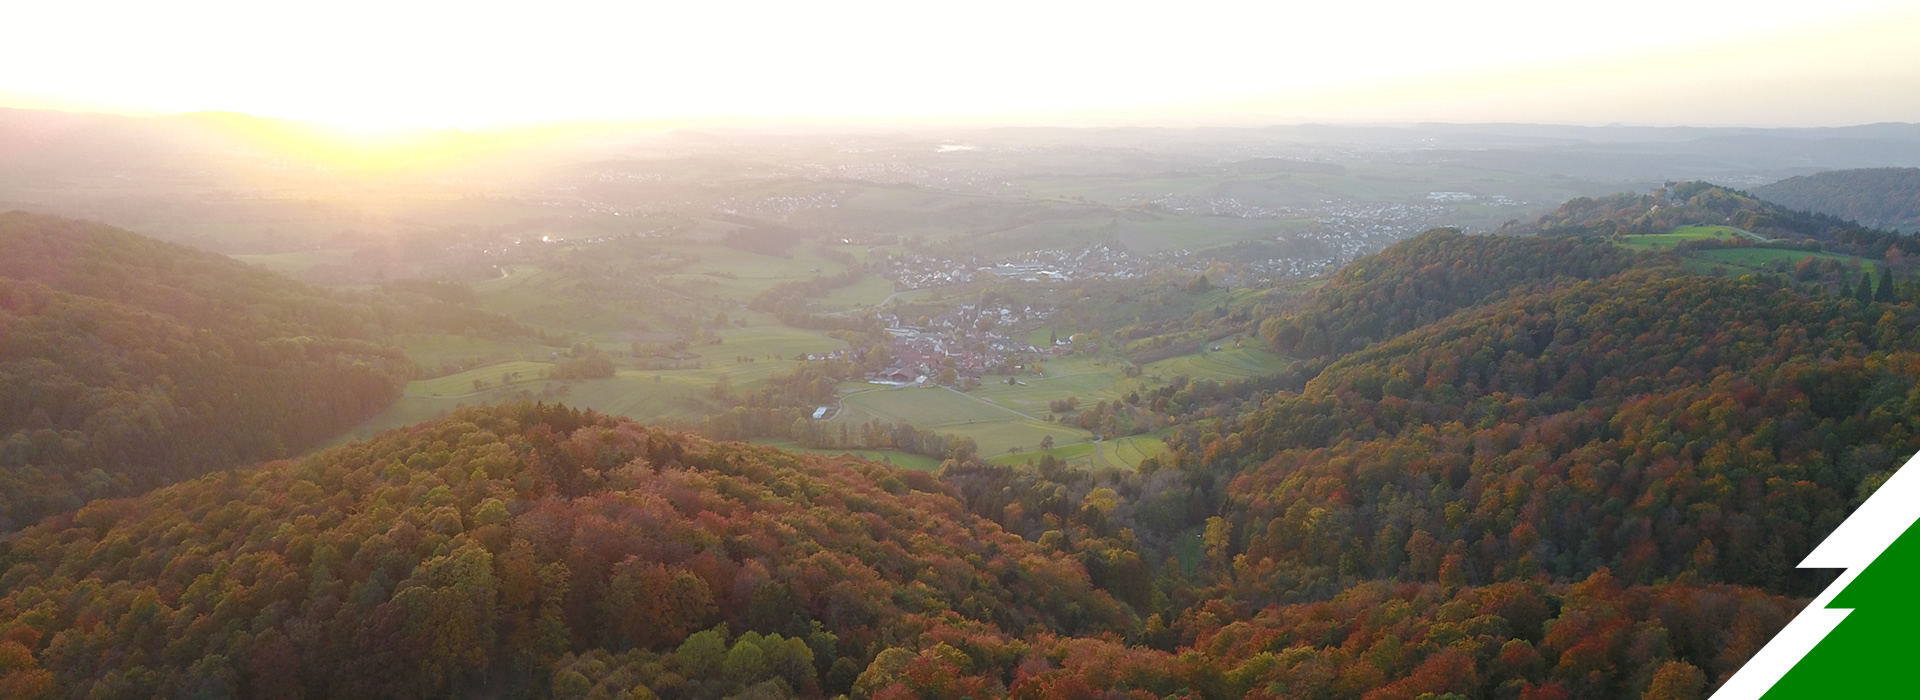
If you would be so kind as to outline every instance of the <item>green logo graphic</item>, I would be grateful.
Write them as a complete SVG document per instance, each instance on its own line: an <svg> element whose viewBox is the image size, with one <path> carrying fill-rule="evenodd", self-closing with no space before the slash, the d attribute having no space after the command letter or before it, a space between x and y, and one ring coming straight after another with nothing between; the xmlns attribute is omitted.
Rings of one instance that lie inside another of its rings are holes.
<svg viewBox="0 0 1920 700"><path fill-rule="evenodd" d="M1920 590L1920 527L1911 526L1836 595L1826 608L1853 610L1762 697L1771 700L1810 698L1892 698L1920 696L1916 675L1920 675L1920 645L1915 630L1920 627L1920 610L1913 603Z"/></svg>

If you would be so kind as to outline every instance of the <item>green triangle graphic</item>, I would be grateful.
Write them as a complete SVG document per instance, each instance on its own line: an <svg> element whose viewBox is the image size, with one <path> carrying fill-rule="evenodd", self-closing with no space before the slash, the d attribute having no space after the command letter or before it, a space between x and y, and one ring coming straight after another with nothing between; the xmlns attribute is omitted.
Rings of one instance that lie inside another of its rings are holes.
<svg viewBox="0 0 1920 700"><path fill-rule="evenodd" d="M1920 527L1912 525L1829 603L1828 608L1853 610L1762 697L1766 700L1784 700L1806 698L1889 698L1920 697L1920 610L1915 598L1920 598Z"/></svg>

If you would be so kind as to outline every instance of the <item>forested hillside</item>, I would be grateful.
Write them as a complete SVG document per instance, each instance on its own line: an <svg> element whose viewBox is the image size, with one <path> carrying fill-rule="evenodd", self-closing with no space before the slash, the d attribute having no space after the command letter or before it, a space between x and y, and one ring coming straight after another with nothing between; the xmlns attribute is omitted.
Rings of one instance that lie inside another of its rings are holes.
<svg viewBox="0 0 1920 700"><path fill-rule="evenodd" d="M1130 697L1413 697L1429 691L1545 698L1634 689L1661 681L1696 686L1733 668L1793 612L1793 602L1751 590L1703 583L1633 587L1602 573L1569 584L1534 580L1466 588L1457 583L1365 583L1322 602L1262 609L1230 596L1190 606L1170 624L1141 610L1167 602L1152 591L1139 607L1115 600L1048 536L1031 543L971 514L936 477L849 458L830 458L706 440L552 406L478 409L306 458L205 477L134 499L100 501L17 535L0 556L0 649L8 660L0 685L18 696L409 697L474 694L569 697L1097 697L1104 690ZM1103 506L1094 502L1080 520L1096 525Z"/></svg>
<svg viewBox="0 0 1920 700"><path fill-rule="evenodd" d="M1249 559L1235 578L1248 594L1287 598L1303 588L1358 578L1484 582L1533 577L1580 578L1604 566L1626 583L1651 583L1687 575L1806 596L1820 587L1793 568L1901 459L1920 449L1914 418L1920 415L1920 311L1911 303L1861 303L1775 280L1630 275L1525 296L1458 316L1341 360L1296 396L1280 398L1245 420L1227 439L1258 464L1235 480L1229 511Z"/></svg>
<svg viewBox="0 0 1920 700"><path fill-rule="evenodd" d="M208 471L302 452L376 413L394 400L413 369L402 353L380 342L389 332L408 328L512 333L516 325L494 315L403 290L360 300L344 299L226 258L91 223L13 212L0 215L0 531L11 530L55 512L71 510L94 498L128 495Z"/></svg>
<svg viewBox="0 0 1920 700"><path fill-rule="evenodd" d="M1880 228L1895 229L1910 233L1920 229L1920 168L1868 168L1830 171L1791 178L1753 189L1754 195L1790 208L1822 213Z"/></svg>
<svg viewBox="0 0 1920 700"><path fill-rule="evenodd" d="M1474 236L1435 230L1355 263L1260 328L1276 349L1309 360L1260 381L1173 386L1137 397L1141 406L1167 405L1166 452L1143 460L1139 471L1068 469L1050 455L1033 465L986 464L968 450L951 451L938 474L706 439L558 407L526 404L473 410L297 460L211 475L134 498L99 501L20 532L0 553L0 690L25 697L266 696L806 697L1471 698L1705 697L1768 641L1828 579L1794 566L1920 445L1920 285L1890 265L1856 288L1859 260L1832 256L1788 272L1714 276L1672 254L1627 252L1612 240L1618 231L1671 224L1600 216L1636 210L1622 199L1570 204L1558 234ZM1712 188L1660 207L1714 207L1735 193ZM1849 246L1891 235L1855 227L1814 241Z"/></svg>
<svg viewBox="0 0 1920 700"><path fill-rule="evenodd" d="M1034 633L1097 635L1128 629L1130 612L1090 585L1082 568L969 515L933 476L851 459L803 456L735 443L718 443L562 408L526 406L477 410L292 462L210 476L135 499L102 501L21 534L7 546L0 582L0 636L34 649L59 696L423 697L473 693L542 694L592 680L674 696L718 697L762 685L813 696L848 692L881 650L935 640Z"/></svg>
<svg viewBox="0 0 1920 700"><path fill-rule="evenodd" d="M1828 213L1812 213L1758 199L1742 192L1698 181L1673 184L1646 194L1623 193L1601 198L1578 197L1532 223L1511 223L1501 229L1506 233L1536 233L1554 236L1619 236L1666 233L1683 226L1731 226L1762 238L1817 242L1829 250L1872 259L1884 259L1893 248L1902 256L1920 255L1920 239L1866 226Z"/></svg>
<svg viewBox="0 0 1920 700"><path fill-rule="evenodd" d="M1328 357L1356 351L1375 341L1396 336L1523 285L1604 277L1625 269L1631 257L1603 240L1574 237L1500 236L1467 235L1451 228L1431 231L1346 266L1315 293L1308 307L1263 321L1260 334L1280 353L1306 358Z"/></svg>

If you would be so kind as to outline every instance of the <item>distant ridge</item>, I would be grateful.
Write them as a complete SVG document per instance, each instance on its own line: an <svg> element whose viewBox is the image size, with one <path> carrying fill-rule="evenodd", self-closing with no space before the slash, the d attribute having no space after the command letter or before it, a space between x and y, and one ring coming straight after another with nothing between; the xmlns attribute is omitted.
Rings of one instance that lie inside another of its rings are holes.
<svg viewBox="0 0 1920 700"><path fill-rule="evenodd" d="M1867 225L1913 233L1920 229L1920 168L1870 168L1830 171L1791 178L1753 189L1755 196L1790 207L1851 219Z"/></svg>

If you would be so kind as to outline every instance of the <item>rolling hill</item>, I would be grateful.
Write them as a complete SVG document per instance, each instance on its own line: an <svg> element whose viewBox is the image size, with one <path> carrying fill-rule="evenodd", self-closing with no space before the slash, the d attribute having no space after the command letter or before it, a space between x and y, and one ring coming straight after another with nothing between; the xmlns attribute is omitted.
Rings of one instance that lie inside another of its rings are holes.
<svg viewBox="0 0 1920 700"><path fill-rule="evenodd" d="M0 629L9 641L46 639L38 665L57 694L107 694L405 697L478 694L543 695L644 656L614 682L670 696L719 697L747 690L814 696L847 692L882 649L923 640L1033 633L1097 635L1126 629L1129 611L1092 586L1080 566L969 514L933 476L854 459L795 454L741 443L719 443L565 408L525 405L473 410L305 458L202 478L132 499L102 501L19 534L0 556ZM621 657L594 670L578 662L593 654Z"/></svg>
<svg viewBox="0 0 1920 700"><path fill-rule="evenodd" d="M1920 168L1868 168L1830 171L1790 178L1754 189L1753 195L1787 207L1826 214L1876 227L1912 233L1920 229Z"/></svg>
<svg viewBox="0 0 1920 700"><path fill-rule="evenodd" d="M513 334L527 329L494 314L397 288L346 298L219 256L97 224L20 212L0 214L0 531L11 530L55 512L71 510L94 498L130 495L202 473L306 451L386 408L415 369L400 350L384 342L393 333L412 331Z"/></svg>

